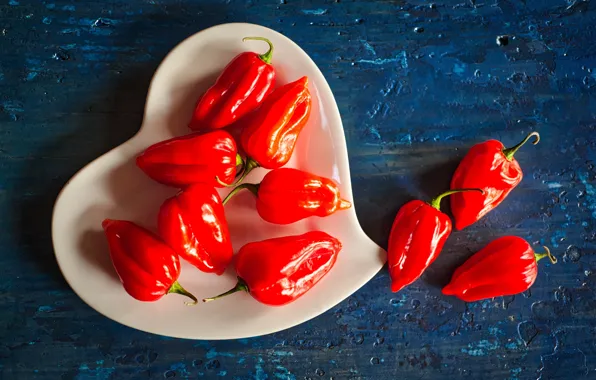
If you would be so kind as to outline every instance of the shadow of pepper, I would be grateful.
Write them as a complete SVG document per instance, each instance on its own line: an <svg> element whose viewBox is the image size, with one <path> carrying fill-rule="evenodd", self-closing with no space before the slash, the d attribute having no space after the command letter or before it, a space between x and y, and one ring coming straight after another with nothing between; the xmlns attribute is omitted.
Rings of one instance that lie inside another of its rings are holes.
<svg viewBox="0 0 596 380"><path fill-rule="evenodd" d="M121 74L109 85L97 91L90 90L88 99L66 113L64 123L71 123L81 114L94 115L86 119L97 125L81 125L75 131L57 138L40 149L22 166L23 180L16 187L18 193L14 195L15 199L24 199L15 205L17 218L17 238L27 261L36 263L39 272L49 275L57 286L66 287L52 251L51 226L53 205L60 191L71 177L86 164L132 137L138 130L142 122L145 101L150 81L158 65L169 51L185 38L203 29L225 22L227 15L225 6L173 5L167 7L167 12L155 14L143 14L141 18L122 31L118 30L114 33L115 45L128 46L138 46L140 40L150 40L153 34L162 40L163 31L167 29L169 44L158 49L155 45L150 47L151 57L150 62L139 63L138 50L133 53L119 53L113 64ZM89 241L94 242L91 254L98 255L95 245L99 240L96 231ZM91 258L101 263L109 271L108 267L103 258ZM88 247L87 239L83 239L82 248ZM75 60L78 52L73 48ZM109 24L101 26L107 28L113 27ZM141 52L149 46L140 47Z"/></svg>

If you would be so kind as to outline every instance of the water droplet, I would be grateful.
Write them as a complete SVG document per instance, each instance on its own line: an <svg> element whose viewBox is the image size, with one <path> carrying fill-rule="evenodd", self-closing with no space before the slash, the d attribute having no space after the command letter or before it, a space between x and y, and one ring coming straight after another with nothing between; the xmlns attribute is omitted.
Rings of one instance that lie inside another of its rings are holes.
<svg viewBox="0 0 596 380"><path fill-rule="evenodd" d="M370 363L373 365L378 365L380 363L380 359L377 357L373 357L370 359Z"/></svg>
<svg viewBox="0 0 596 380"><path fill-rule="evenodd" d="M364 19L360 18L358 18L354 20L357 24L362 24L364 21Z"/></svg>
<svg viewBox="0 0 596 380"><path fill-rule="evenodd" d="M422 33L424 32L424 28L422 27L415 27L414 30L414 32L418 33Z"/></svg>
<svg viewBox="0 0 596 380"><path fill-rule="evenodd" d="M389 302L392 306L396 307L401 305L401 301L399 299L392 298Z"/></svg>
<svg viewBox="0 0 596 380"><path fill-rule="evenodd" d="M474 76L476 77L480 77L482 73L481 72L478 68L476 71L475 69Z"/></svg>
<svg viewBox="0 0 596 380"><path fill-rule="evenodd" d="M382 337L378 337L374 343L373 344L374 347L376 347L384 343L384 338Z"/></svg>
<svg viewBox="0 0 596 380"><path fill-rule="evenodd" d="M498 46L507 46L509 43L509 36L505 35L501 35L496 38L496 42Z"/></svg>
<svg viewBox="0 0 596 380"><path fill-rule="evenodd" d="M531 342L537 335L539 331L534 323L530 321L524 321L519 323L517 328L519 337L523 340L525 345L529 346Z"/></svg>
<svg viewBox="0 0 596 380"><path fill-rule="evenodd" d="M561 286L555 291L554 295L556 300L557 301L565 305L571 302L571 294L569 290Z"/></svg>
<svg viewBox="0 0 596 380"><path fill-rule="evenodd" d="M532 303L531 308L532 312L537 319L546 320L554 320L557 316L554 308L552 304L542 301Z"/></svg>
<svg viewBox="0 0 596 380"><path fill-rule="evenodd" d="M363 343L364 341L364 336L361 334L357 334L352 338L352 342L359 345Z"/></svg>
<svg viewBox="0 0 596 380"><path fill-rule="evenodd" d="M285 0L280 0L279 3L282 4L287 4L287 1Z"/></svg>
<svg viewBox="0 0 596 380"><path fill-rule="evenodd" d="M172 378L176 377L176 372L171 370L169 370L164 373L164 378Z"/></svg>
<svg viewBox="0 0 596 380"><path fill-rule="evenodd" d="M593 272L590 270L585 270L584 273L585 276L591 276Z"/></svg>
<svg viewBox="0 0 596 380"><path fill-rule="evenodd" d="M565 263L566 262L578 262L580 259L582 254L578 247L574 246L575 245L570 245L566 250L566 251L563 257Z"/></svg>
<svg viewBox="0 0 596 380"><path fill-rule="evenodd" d="M66 61L70 59L70 56L68 52L62 49L58 49L58 50L52 57L53 59L61 61Z"/></svg>
<svg viewBox="0 0 596 380"><path fill-rule="evenodd" d="M420 305L421 304L419 300L415 299L411 301L411 304L413 309L417 309Z"/></svg>
<svg viewBox="0 0 596 380"><path fill-rule="evenodd" d="M219 368L220 367L220 363L217 359L213 359L206 363L205 368L208 370L214 370Z"/></svg>
<svg viewBox="0 0 596 380"><path fill-rule="evenodd" d="M429 3L429 8L432 9L436 9L436 4L432 3L430 5Z"/></svg>
<svg viewBox="0 0 596 380"><path fill-rule="evenodd" d="M315 370L315 374L319 376L323 376L325 375L325 371L319 368L318 368Z"/></svg>

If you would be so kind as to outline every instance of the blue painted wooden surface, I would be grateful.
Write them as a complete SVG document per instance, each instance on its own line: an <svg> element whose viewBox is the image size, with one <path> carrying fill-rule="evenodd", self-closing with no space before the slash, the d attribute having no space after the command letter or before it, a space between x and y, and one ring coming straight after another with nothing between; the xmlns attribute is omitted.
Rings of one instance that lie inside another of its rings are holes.
<svg viewBox="0 0 596 380"><path fill-rule="evenodd" d="M596 2L587 0L463 0L459 1L385 0L204 0L55 1L3 0L0 6L0 302L0 379L226 378L231 379L530 379L595 378L596 342L595 250L596 244ZM399 294L390 294L388 274L385 269L356 294L320 317L292 329L256 339L218 342L175 340L147 334L123 327L97 314L74 295L59 274L50 240L50 216L54 199L65 182L86 163L129 138L138 129L149 79L164 55L182 39L208 26L231 21L254 22L279 30L301 45L322 69L336 96L345 124L358 215L366 233L385 247L390 225L398 206L415 197L427 198L445 189L458 160L473 143L496 137L509 146L533 129L544 137L540 145L525 147L517 156L526 174L522 183L497 210L471 228L453 234L440 257L422 279ZM538 247L546 243L561 260L557 265L542 264L535 287L523 295L467 304L439 293L455 266L492 239L508 234L519 235ZM508 44L499 46L496 41L498 35L509 35Z"/></svg>

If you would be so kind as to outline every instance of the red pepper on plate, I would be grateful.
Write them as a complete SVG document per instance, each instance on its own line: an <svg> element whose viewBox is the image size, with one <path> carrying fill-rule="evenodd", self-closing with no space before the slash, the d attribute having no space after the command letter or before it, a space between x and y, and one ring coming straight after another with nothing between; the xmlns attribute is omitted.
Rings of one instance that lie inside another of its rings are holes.
<svg viewBox="0 0 596 380"><path fill-rule="evenodd" d="M388 263L390 275L392 282L392 291L397 292L418 279L424 271L438 256L452 229L451 221L448 216L440 211L440 203L443 197L460 192L471 191L483 192L479 189L454 189L441 194L433 199L428 203L418 200L408 202L400 209L395 218L390 234L388 249Z"/></svg>
<svg viewBox="0 0 596 380"><path fill-rule="evenodd" d="M460 163L451 181L451 188L462 188L471 187L483 189L484 194L472 193L466 193L456 194L451 197L451 208L454 216L456 229L460 230L474 223L500 204L513 189L521 182L523 175L522 171L514 155L528 140L535 136L534 146L540 139L538 132L532 132L518 144L507 150L500 141L490 140L473 146Z"/></svg>
<svg viewBox="0 0 596 380"><path fill-rule="evenodd" d="M279 168L267 173L260 184L243 183L230 192L223 202L224 206L239 190L248 189L257 197L257 210L262 219L268 222L276 224L289 224L313 216L324 217L330 215L339 210L349 209L352 203L341 198L338 186L330 179L318 176L301 170L290 168Z"/></svg>
<svg viewBox="0 0 596 380"><path fill-rule="evenodd" d="M165 185L176 187L185 187L194 183L202 182L222 188L222 184L215 179L229 183L232 183L236 175L236 166L242 164L242 159L237 153L237 146L232 136L226 131L221 130L203 134L196 133L163 141L148 147L136 160L136 165L151 178Z"/></svg>
<svg viewBox="0 0 596 380"><path fill-rule="evenodd" d="M134 298L141 301L155 301L170 293L177 293L191 298L193 302L187 304L196 304L196 297L184 289L177 281L180 274L180 267L178 255L158 237L149 231L129 221L105 219L102 224L109 245L110 255L115 269L126 291Z"/></svg>
<svg viewBox="0 0 596 380"><path fill-rule="evenodd" d="M198 101L189 126L192 130L207 129L216 129L226 127L258 107L273 89L275 80L275 71L271 63L273 45L268 39L261 37L246 37L242 41L253 40L265 41L269 46L269 50L265 53L260 55L253 52L245 52L238 55L227 65L215 83Z"/></svg>
<svg viewBox="0 0 596 380"><path fill-rule="evenodd" d="M218 296L202 300L206 303L239 291L246 291L259 302L271 306L280 306L292 302L306 293L328 273L333 266L342 247L341 242L335 238L322 231L312 231L301 235L276 238L246 244L239 251L235 260L235 267L238 277L238 283L234 288Z"/></svg>
<svg viewBox="0 0 596 380"><path fill-rule="evenodd" d="M494 240L481 250L472 256L454 272L450 283L443 288L443 295L453 295L467 302L472 302L499 296L514 295L525 291L531 287L536 279L538 269L537 262L547 256L554 265L557 261L546 246L546 253L536 254L528 242L521 238L514 236L506 236Z"/></svg>
<svg viewBox="0 0 596 380"><path fill-rule="evenodd" d="M217 191L210 185L204 184L196 184L187 188L173 197L168 199L162 204L158 217L158 230L165 242L184 259L204 272L221 275L232 260L233 250L223 206Z"/></svg>
<svg viewBox="0 0 596 380"><path fill-rule="evenodd" d="M309 78L303 77L296 81L285 85L275 90L263 103L260 108L245 118L242 122L244 128L241 134L240 141L242 147L248 156L245 163L243 173L237 183L241 182L251 170L259 166L269 169L276 169L285 165L291 157L298 137L309 117L311 109L311 96L307 86Z"/></svg>

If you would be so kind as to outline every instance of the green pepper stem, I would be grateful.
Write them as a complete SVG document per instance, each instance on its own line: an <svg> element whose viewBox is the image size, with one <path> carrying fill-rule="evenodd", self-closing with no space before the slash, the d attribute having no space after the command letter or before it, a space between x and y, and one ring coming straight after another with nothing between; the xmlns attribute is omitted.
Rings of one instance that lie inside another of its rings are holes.
<svg viewBox="0 0 596 380"><path fill-rule="evenodd" d="M524 144L530 140L530 138L535 137L535 141L531 144L536 145L540 140L540 136L538 132L532 132L526 136L521 142L514 146L503 150L503 153L507 159L507 160L511 161L512 160L514 155Z"/></svg>
<svg viewBox="0 0 596 380"><path fill-rule="evenodd" d="M226 187L232 187L236 186L243 181L248 174L254 169L260 166L257 162L249 157L247 157L246 161L245 161L242 169L240 178L234 182L230 184L226 184L226 183L220 180L218 176L216 176L216 180L221 186Z"/></svg>
<svg viewBox="0 0 596 380"><path fill-rule="evenodd" d="M196 305L198 302L197 298L191 293L184 289L178 281L175 281L171 286L167 293L170 294L170 293L174 293L186 296L192 299L194 301L192 302L185 302L185 304L190 306L192 305Z"/></svg>
<svg viewBox="0 0 596 380"><path fill-rule="evenodd" d="M244 39L243 37L243 42L247 41L248 40L257 40L266 42L269 46L269 50L265 53L261 55L259 55L259 58L267 64L271 63L274 47L272 43L269 39L262 37L245 37Z"/></svg>
<svg viewBox="0 0 596 380"><path fill-rule="evenodd" d="M215 300L229 295L240 291L244 291L249 292L249 290L248 286L244 280L239 277L238 276L238 281L234 288L231 289L219 295L212 297L203 299L203 302L210 302Z"/></svg>
<svg viewBox="0 0 596 380"><path fill-rule="evenodd" d="M543 248L545 249L546 253L540 254L534 254L536 261L537 262L546 257L548 257L550 261L552 264L556 264L557 263L557 259L550 251L548 247L544 246Z"/></svg>
<svg viewBox="0 0 596 380"><path fill-rule="evenodd" d="M258 196L258 191L260 184L255 184L246 183L239 185L235 188L226 196L222 202L224 206L235 194L244 189L248 189L249 190L256 196Z"/></svg>
<svg viewBox="0 0 596 380"><path fill-rule="evenodd" d="M447 196L457 193L471 191L477 191L483 194L484 194L484 190L483 190L479 188L463 188L461 189L453 189L443 193L434 198L429 202L431 206L435 208L440 211L440 204L442 199Z"/></svg>
<svg viewBox="0 0 596 380"><path fill-rule="evenodd" d="M244 161L241 155L237 153L236 156L236 166L241 166L241 165L243 166L244 165Z"/></svg>

